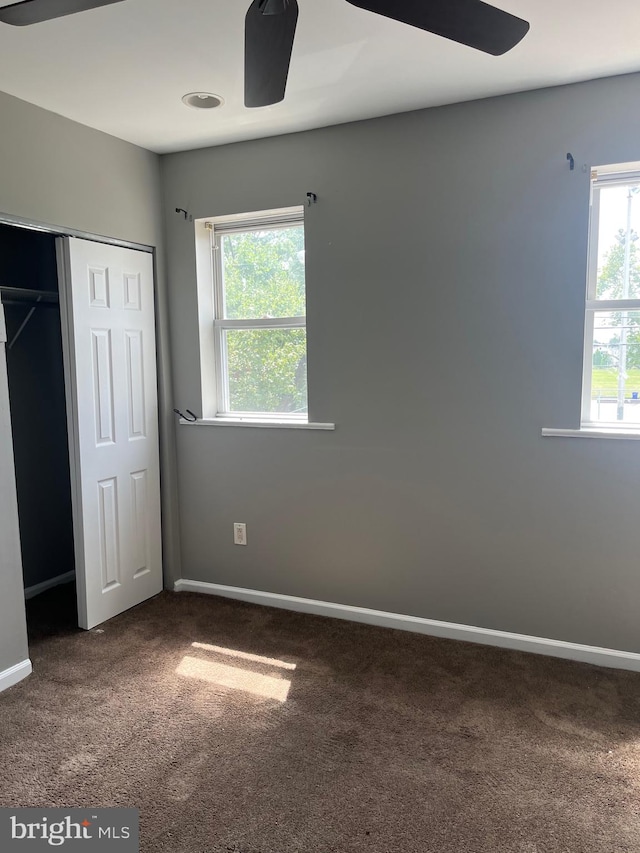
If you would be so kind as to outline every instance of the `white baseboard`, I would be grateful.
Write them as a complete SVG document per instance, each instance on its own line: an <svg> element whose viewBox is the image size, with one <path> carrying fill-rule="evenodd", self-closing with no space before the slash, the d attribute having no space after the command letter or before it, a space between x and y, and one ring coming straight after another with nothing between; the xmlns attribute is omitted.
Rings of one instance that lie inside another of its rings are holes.
<svg viewBox="0 0 640 853"><path fill-rule="evenodd" d="M331 617L439 637L499 647L633 671L640 671L640 654L561 641L404 615L277 594L183 579L177 581L174 586L176 592L186 591L220 596L278 608Z"/></svg>
<svg viewBox="0 0 640 853"><path fill-rule="evenodd" d="M10 668L0 672L0 693L5 690L13 686L31 674L32 670L32 662L28 659L17 664Z"/></svg>
<svg viewBox="0 0 640 853"><path fill-rule="evenodd" d="M64 584L74 580L75 578L75 571L71 571L27 588L25 588L25 599L30 599L56 586Z"/></svg>

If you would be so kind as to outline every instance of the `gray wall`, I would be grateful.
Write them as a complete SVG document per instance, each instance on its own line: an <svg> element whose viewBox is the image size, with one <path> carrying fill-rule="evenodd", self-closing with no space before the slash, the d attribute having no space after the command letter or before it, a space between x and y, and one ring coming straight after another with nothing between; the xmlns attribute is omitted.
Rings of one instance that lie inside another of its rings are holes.
<svg viewBox="0 0 640 853"><path fill-rule="evenodd" d="M172 419L167 347L168 333L160 212L159 158L151 153L0 93L0 213L158 247L159 299L160 386L162 411L165 562L171 575L179 572L175 502L171 497L174 473L171 446ZM27 657L17 525L14 511L15 484L8 467L8 456L11 444L5 395L0 387L0 453L0 525L0 671ZM0 375L4 370L4 359L0 359Z"/></svg>
<svg viewBox="0 0 640 853"><path fill-rule="evenodd" d="M634 75L419 112L272 139L162 157L168 251L176 404L198 410L199 401L195 267L193 226L172 214L174 206L188 207L195 218L293 205L314 190L319 202L307 214L309 385L312 419L337 422L336 433L224 428L179 428L178 453L184 577L639 652L640 442L542 439L541 427L577 427L579 415L589 188L587 165L640 160L640 76ZM232 522L247 522L249 547L232 545ZM566 151L572 151L578 168L569 172Z"/></svg>

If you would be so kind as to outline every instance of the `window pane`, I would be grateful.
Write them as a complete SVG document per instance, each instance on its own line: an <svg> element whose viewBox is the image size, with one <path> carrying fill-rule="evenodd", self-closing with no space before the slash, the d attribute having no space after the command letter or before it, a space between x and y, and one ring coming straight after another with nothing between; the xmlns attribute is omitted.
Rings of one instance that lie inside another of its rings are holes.
<svg viewBox="0 0 640 853"><path fill-rule="evenodd" d="M260 319L305 316L305 262L304 229L302 225L292 227L267 229L221 236L221 245L225 303L224 319Z"/></svg>
<svg viewBox="0 0 640 853"><path fill-rule="evenodd" d="M287 413L307 414L306 337L306 329L288 329L232 330L225 331L228 371L229 411L236 412Z"/></svg>
<svg viewBox="0 0 640 853"><path fill-rule="evenodd" d="M591 421L635 424L640 423L640 311L622 311L618 312L596 312L594 318L591 402Z"/></svg>
<svg viewBox="0 0 640 853"><path fill-rule="evenodd" d="M613 299L640 298L640 186L631 185L625 186L604 187L600 189L600 209L598 239L598 273L596 299Z"/></svg>

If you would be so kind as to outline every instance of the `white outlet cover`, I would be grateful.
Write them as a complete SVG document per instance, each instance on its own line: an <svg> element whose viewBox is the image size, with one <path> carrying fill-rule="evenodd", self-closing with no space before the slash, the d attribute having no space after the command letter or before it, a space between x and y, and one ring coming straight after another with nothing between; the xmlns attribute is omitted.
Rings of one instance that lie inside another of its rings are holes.
<svg viewBox="0 0 640 853"><path fill-rule="evenodd" d="M234 523L234 544L243 546L247 546L246 523Z"/></svg>

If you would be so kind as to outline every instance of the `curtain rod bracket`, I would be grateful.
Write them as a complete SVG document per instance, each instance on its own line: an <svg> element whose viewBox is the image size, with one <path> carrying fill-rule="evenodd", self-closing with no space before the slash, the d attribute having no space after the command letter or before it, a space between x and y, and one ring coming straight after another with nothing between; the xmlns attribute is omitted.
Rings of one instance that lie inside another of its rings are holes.
<svg viewBox="0 0 640 853"><path fill-rule="evenodd" d="M566 156L567 161L569 161L569 166L571 172L575 169L575 163L574 158L571 153L567 153Z"/></svg>
<svg viewBox="0 0 640 853"><path fill-rule="evenodd" d="M190 422L195 422L198 420L198 416L194 414L191 410L187 409L185 410L190 417L184 414L178 409L174 408L173 411L176 414L183 420Z"/></svg>

